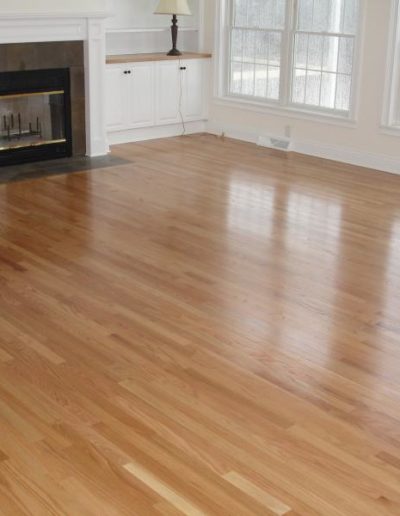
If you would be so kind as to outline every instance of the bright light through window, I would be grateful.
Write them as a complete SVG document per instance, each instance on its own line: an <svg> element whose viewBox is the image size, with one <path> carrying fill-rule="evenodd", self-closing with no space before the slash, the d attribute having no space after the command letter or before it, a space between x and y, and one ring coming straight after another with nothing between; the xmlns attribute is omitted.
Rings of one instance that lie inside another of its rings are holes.
<svg viewBox="0 0 400 516"><path fill-rule="evenodd" d="M297 106L302 108L326 110L348 114L351 108L354 68L354 58L359 17L359 0L231 0L229 84L228 90L230 95L251 98L261 101Z"/></svg>
<svg viewBox="0 0 400 516"><path fill-rule="evenodd" d="M275 100L279 100L280 83L281 54L283 35L285 27L285 18L286 0L234 0L233 17L233 24L231 32L231 80L230 85L231 93Z"/></svg>

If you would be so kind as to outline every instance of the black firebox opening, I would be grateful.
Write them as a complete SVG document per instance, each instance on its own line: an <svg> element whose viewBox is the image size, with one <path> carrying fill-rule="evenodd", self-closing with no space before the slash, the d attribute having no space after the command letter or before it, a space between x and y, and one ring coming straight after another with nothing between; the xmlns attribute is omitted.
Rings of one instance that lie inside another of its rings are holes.
<svg viewBox="0 0 400 516"><path fill-rule="evenodd" d="M0 73L0 166L72 156L72 148L70 77L69 69L61 69L17 71Z"/></svg>

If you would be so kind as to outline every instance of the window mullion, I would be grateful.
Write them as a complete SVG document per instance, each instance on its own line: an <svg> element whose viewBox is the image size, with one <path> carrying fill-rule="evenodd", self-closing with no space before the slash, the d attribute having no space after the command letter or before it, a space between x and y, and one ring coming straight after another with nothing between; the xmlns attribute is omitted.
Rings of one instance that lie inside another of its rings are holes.
<svg viewBox="0 0 400 516"><path fill-rule="evenodd" d="M297 0L288 0L286 7L285 27L283 35L283 39L281 51L281 77L280 100L281 105L286 106L290 105L290 97L293 69L294 30L295 32Z"/></svg>
<svg viewBox="0 0 400 516"><path fill-rule="evenodd" d="M400 1L398 0L397 1L394 7L394 36L392 41L393 47L391 62L391 70L390 85L388 99L388 111L386 119L386 122L389 126L396 127L400 126L400 64L399 66L400 58Z"/></svg>
<svg viewBox="0 0 400 516"><path fill-rule="evenodd" d="M232 37L234 24L235 10L234 3L230 0L226 5L226 10L227 18L224 22L224 28L225 32L224 36L225 52L225 70L224 91L224 95L228 94L231 90L231 85L232 79L231 75L232 65Z"/></svg>

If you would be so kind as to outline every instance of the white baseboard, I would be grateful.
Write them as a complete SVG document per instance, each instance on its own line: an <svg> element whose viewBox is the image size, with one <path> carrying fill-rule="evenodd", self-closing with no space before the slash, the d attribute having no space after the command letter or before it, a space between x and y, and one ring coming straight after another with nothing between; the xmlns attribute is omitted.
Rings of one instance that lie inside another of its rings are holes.
<svg viewBox="0 0 400 516"><path fill-rule="evenodd" d="M301 140L293 140L291 144L291 151L311 156L318 157L367 168L400 175L400 156L397 158L390 156L369 153L345 147L331 145L313 141ZM243 130L239 128L207 123L207 132L218 135L223 133L228 137L256 144L263 135Z"/></svg>
<svg viewBox="0 0 400 516"><path fill-rule="evenodd" d="M89 154L87 151L86 156L87 156L92 158L104 156L108 154L110 150L109 147L108 143L107 145L97 146L94 151L93 149Z"/></svg>
<svg viewBox="0 0 400 516"><path fill-rule="evenodd" d="M171 125L159 126L155 126L119 131L107 133L109 145L128 143L148 140L169 137L178 136L183 134L183 129L182 124L169 124ZM195 121L193 122L185 122L185 134L201 133L206 131L206 121Z"/></svg>
<svg viewBox="0 0 400 516"><path fill-rule="evenodd" d="M223 134L229 138L236 139L247 142L257 144L258 140L261 135L247 131L244 131L238 128L230 126L224 126L210 122L208 122L206 131L211 134L215 135L219 135Z"/></svg>

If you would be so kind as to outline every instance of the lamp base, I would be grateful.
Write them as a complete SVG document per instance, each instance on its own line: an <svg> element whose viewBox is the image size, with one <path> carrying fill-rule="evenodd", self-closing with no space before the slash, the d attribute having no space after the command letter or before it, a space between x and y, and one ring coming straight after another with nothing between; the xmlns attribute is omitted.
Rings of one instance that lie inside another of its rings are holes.
<svg viewBox="0 0 400 516"><path fill-rule="evenodd" d="M177 44L178 31L177 18L176 14L173 14L172 21L171 29L172 43L173 48L169 51L167 55L170 56L178 56L182 55L180 51L176 48Z"/></svg>
<svg viewBox="0 0 400 516"><path fill-rule="evenodd" d="M178 49L174 48L170 50L167 54L169 56L181 56L182 54Z"/></svg>

